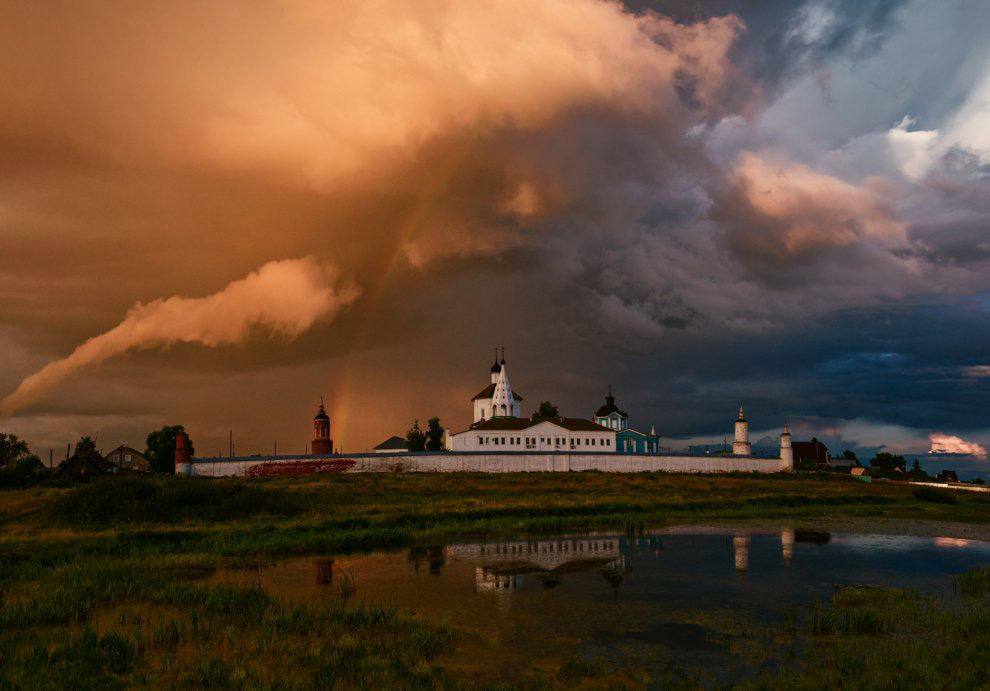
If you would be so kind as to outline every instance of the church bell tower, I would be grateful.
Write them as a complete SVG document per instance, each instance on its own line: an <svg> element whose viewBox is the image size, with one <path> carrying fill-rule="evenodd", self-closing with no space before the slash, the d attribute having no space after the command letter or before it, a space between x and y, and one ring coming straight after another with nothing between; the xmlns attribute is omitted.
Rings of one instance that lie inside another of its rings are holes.
<svg viewBox="0 0 990 691"><path fill-rule="evenodd" d="M322 399L317 413L314 417L314 436L311 446L311 453L314 455L328 455L332 453L333 446L330 434L330 420L325 411Z"/></svg>

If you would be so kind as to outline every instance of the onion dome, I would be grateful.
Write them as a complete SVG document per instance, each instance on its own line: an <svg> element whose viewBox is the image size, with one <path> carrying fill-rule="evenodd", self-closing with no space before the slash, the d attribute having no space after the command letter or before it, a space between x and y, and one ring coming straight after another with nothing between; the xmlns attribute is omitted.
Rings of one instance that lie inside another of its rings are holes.
<svg viewBox="0 0 990 691"><path fill-rule="evenodd" d="M612 394L611 385L605 400L606 400L606 404L600 407L596 412L596 417L606 417L613 413L618 413L621 417L625 418L629 417L626 412L618 408L615 402L615 398Z"/></svg>

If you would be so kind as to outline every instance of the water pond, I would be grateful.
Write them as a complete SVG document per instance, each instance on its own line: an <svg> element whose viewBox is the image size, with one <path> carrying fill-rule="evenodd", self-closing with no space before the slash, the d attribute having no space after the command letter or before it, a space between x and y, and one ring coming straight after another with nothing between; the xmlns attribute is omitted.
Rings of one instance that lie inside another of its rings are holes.
<svg viewBox="0 0 990 691"><path fill-rule="evenodd" d="M349 595L352 602L393 606L448 625L457 633L457 648L441 663L454 672L492 680L555 675L568 660L594 661L655 679L684 674L701 683L727 682L776 663L773 632L803 616L815 601L827 601L837 586L867 584L909 588L954 598L953 575L990 563L990 543L956 539L819 532L782 528L778 530L688 526L658 530L634 537L618 534L569 535L552 538L458 543L360 555L304 557L255 568L222 570L214 578L243 585L257 585L275 595L306 602Z"/></svg>

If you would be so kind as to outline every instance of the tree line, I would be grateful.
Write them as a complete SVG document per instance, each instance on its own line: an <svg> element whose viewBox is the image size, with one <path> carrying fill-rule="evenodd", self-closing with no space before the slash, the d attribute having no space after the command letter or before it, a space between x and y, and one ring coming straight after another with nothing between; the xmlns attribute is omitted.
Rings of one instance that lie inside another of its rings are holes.
<svg viewBox="0 0 990 691"><path fill-rule="evenodd" d="M58 484L75 481L85 476L111 474L115 469L100 452L94 439L88 436L81 437L73 447L71 455L59 462L58 466L50 468L31 450L27 442L12 434L0 432L0 488L21 488L44 484ZM148 434L143 454L148 461L150 472L174 473L175 438L178 433L184 431L184 425L167 425Z"/></svg>

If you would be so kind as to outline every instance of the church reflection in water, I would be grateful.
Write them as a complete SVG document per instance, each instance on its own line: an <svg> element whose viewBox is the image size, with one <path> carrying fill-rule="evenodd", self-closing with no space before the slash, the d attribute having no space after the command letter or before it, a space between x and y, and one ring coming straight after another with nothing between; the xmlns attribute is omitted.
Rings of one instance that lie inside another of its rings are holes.
<svg viewBox="0 0 990 691"><path fill-rule="evenodd" d="M523 540L481 543L468 543L412 548L408 557L416 573L426 567L431 575L439 576L445 564L455 561L474 565L475 591L480 592L508 592L521 587L527 578L534 578L546 588L557 587L568 573L596 571L616 590L629 573L624 547L651 553L658 558L662 555L664 530L638 537L603 535L535 540ZM790 566L793 559L795 542L822 544L829 541L829 533L784 529L777 532L751 531L728 535L711 528L699 528L686 531L696 534L725 535L731 542L735 571L742 574L748 571L752 538L757 535L779 536L780 552L784 565Z"/></svg>
<svg viewBox="0 0 990 691"><path fill-rule="evenodd" d="M446 551L450 559L477 564L475 571L475 587L478 592L512 590L522 585L524 575L535 575L546 588L556 587L567 572L598 570L612 585L617 586L626 570L625 558L620 549L620 539L617 535L586 538L566 538L547 540L457 544L447 546Z"/></svg>
<svg viewBox="0 0 990 691"><path fill-rule="evenodd" d="M445 565L451 561L474 565L474 585L477 592L508 592L523 586L525 577L534 578L546 588L557 587L569 573L596 571L616 590L630 571L624 549L651 554L660 559L664 549L664 535L685 534L723 536L731 545L735 573L744 574L750 569L750 551L753 536L779 537L781 559L788 568L794 559L795 543L826 544L831 538L830 533L784 529L773 532L753 530L728 535L714 528L680 528L675 533L657 531L637 537L605 535L480 543L463 543L410 548L407 558L416 574L426 571L430 576L440 576ZM333 584L333 566L332 558L315 561L317 584Z"/></svg>

